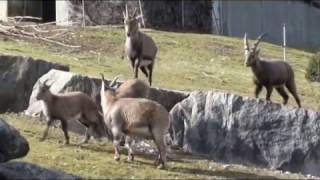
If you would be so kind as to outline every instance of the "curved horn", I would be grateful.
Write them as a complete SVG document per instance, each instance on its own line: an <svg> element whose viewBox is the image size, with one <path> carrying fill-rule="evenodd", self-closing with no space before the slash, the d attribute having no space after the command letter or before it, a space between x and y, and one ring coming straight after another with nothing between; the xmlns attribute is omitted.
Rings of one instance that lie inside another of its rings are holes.
<svg viewBox="0 0 320 180"><path fill-rule="evenodd" d="M247 33L245 33L244 36L244 48L245 50L249 50L249 45L247 37Z"/></svg>
<svg viewBox="0 0 320 180"><path fill-rule="evenodd" d="M104 82L104 75L101 73L100 72L101 78Z"/></svg>
<svg viewBox="0 0 320 180"><path fill-rule="evenodd" d="M126 16L128 19L128 7L126 2L125 7Z"/></svg>
<svg viewBox="0 0 320 180"><path fill-rule="evenodd" d="M257 50L256 49L263 37L267 35L268 34L264 33L262 34L257 38L255 44L254 42L253 50Z"/></svg>
<svg viewBox="0 0 320 180"><path fill-rule="evenodd" d="M123 18L126 19L127 18L125 12L123 10L122 14L123 12Z"/></svg>
<svg viewBox="0 0 320 180"><path fill-rule="evenodd" d="M136 17L137 9L138 8L135 8L133 13L132 17Z"/></svg>
<svg viewBox="0 0 320 180"><path fill-rule="evenodd" d="M121 75L118 75L110 82L109 87L111 87L115 86L117 81Z"/></svg>
<svg viewBox="0 0 320 180"><path fill-rule="evenodd" d="M104 83L105 85L104 80L104 75L101 73L100 72L101 78L101 82L102 80L101 85L101 91L100 89L101 96L103 94L105 89L105 87Z"/></svg>

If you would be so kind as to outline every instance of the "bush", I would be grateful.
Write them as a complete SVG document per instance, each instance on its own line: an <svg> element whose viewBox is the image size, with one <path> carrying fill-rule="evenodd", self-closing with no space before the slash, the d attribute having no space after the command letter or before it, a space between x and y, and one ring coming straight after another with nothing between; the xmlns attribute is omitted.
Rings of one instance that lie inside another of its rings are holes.
<svg viewBox="0 0 320 180"><path fill-rule="evenodd" d="M309 62L306 72L306 78L310 81L316 81L320 82L320 52L317 52L309 61Z"/></svg>

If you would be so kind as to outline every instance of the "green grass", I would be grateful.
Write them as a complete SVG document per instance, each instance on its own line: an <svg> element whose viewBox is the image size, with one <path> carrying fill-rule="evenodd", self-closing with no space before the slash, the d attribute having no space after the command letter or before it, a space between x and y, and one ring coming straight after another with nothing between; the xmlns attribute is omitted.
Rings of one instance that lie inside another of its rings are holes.
<svg viewBox="0 0 320 180"><path fill-rule="evenodd" d="M159 48L154 73L154 86L164 87L169 88L188 91L197 90L217 90L226 91L246 96L253 96L254 86L252 80L252 74L251 70L243 65L243 41L239 38L233 38L206 34L176 33L151 30L147 30L147 33L153 37ZM64 64L69 65L72 71L87 75L96 76L102 71L107 77L111 78L118 74L122 74L124 79L131 78L133 75L128 59L121 60L124 38L123 29L108 27L102 27L100 28L70 28L70 33L61 39L67 39L69 43L78 44L83 47L79 49L72 49L46 44L42 42L26 41L0 41L0 53L6 53L18 55L30 56ZM303 107L320 111L320 101L315 100L320 98L320 87L319 83L311 83L306 80L305 75L305 71L308 61L313 54L295 49L289 48L287 52L287 57L288 61L293 67L296 74L296 80L298 88L298 92L301 97ZM268 43L260 43L261 55L265 57L282 58L282 48ZM281 97L275 91L271 98L276 102L282 103ZM294 100L290 95L289 105L297 106ZM265 90L259 97L265 98ZM140 77L144 77L140 71Z"/></svg>
<svg viewBox="0 0 320 180"><path fill-rule="evenodd" d="M123 155L121 162L114 162L113 157L113 150L110 144L103 146L93 143L83 146L62 146L62 134L60 130L53 130L48 140L40 143L38 140L43 130L42 124L24 116L12 114L0 114L4 118L18 129L30 141L31 149L28 155L21 160L39 164L46 167L53 168L80 175L87 178L111 177L116 178L205 178L257 178L274 177L290 179L295 178L301 178L301 176L289 174L285 175L277 171L273 172L266 170L233 165L225 169L222 164L209 161L197 156L187 155L177 152L171 154L173 159L169 160L169 166L167 170L157 170L153 165L154 156L146 155L138 155L135 163L127 163ZM243 65L243 41L239 38L233 38L206 34L176 33L150 30L146 32L153 37L159 48L154 71L154 86L188 91L197 90L219 90L246 96L253 96L253 90L252 75L251 70ZM122 74L124 79L131 78L133 74L128 60L120 60L124 39L123 29L106 27L98 28L70 28L68 34L60 39L69 43L82 45L81 49L70 49L37 41L15 40L0 41L0 53L33 57L63 64L70 66L70 70L84 75L97 76L102 71L106 77L112 78L116 75ZM320 83L309 83L305 78L305 71L309 59L314 54L289 48L287 56L289 62L293 67L296 74L296 80L303 107L320 111ZM279 58L283 57L281 47L266 43L260 43L261 54L266 57ZM279 103L283 100L275 91L271 99ZM80 137L73 135L71 140L74 144ZM290 98L289 105L296 105L294 99ZM264 98L265 92L259 96ZM143 77L142 72L139 77Z"/></svg>
<svg viewBox="0 0 320 180"><path fill-rule="evenodd" d="M207 179L236 178L273 179L277 178L286 179L300 179L305 177L298 174L285 174L278 171L274 171L237 165L231 165L227 168L222 164L207 160L200 156L190 155L176 151L170 151L167 169L163 170L157 170L153 164L155 155L146 155L139 153L135 156L135 161L131 163L126 161L126 152L122 151L121 161L117 162L113 160L113 149L110 142L105 143L105 145L98 144L92 139L89 144L79 146L75 145L81 138L75 134L71 134L71 145L66 146L62 144L64 138L61 130L53 128L49 131L49 135L47 141L39 142L45 124L20 114L1 114L0 118L6 119L7 122L17 128L24 137L26 137L30 145L30 150L27 156L17 161L24 161L38 164L45 167L63 171L69 173L75 174L87 178L122 178L126 179L131 178L144 178L149 179L153 178L170 179Z"/></svg>

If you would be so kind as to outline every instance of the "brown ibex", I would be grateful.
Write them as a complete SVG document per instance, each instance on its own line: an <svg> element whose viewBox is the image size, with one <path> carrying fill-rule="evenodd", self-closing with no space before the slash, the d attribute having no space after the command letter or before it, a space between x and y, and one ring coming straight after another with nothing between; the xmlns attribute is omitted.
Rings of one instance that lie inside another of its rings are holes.
<svg viewBox="0 0 320 180"><path fill-rule="evenodd" d="M98 111L98 107L94 101L90 97L84 93L80 92L72 92L61 94L54 94L50 91L50 87L44 83L39 82L39 90L36 96L36 100L42 100L44 104L44 114L47 119L47 125L42 137L41 140L44 140L48 134L49 128L55 120L61 120L61 127L64 133L65 139L65 144L69 144L69 138L67 125L67 121L77 120L87 128L84 139L82 143L86 143L89 139L91 134L95 137L99 138L105 135L105 127L101 113Z"/></svg>
<svg viewBox="0 0 320 180"><path fill-rule="evenodd" d="M154 140L155 143L159 151L159 155L156 161L158 168L164 168L166 161L166 151L165 136L168 131L169 127L169 114L167 110L161 105L157 102L142 98L117 98L114 90L109 88L105 90L104 79L102 73L102 85L100 94L101 96L101 104L104 117L105 124L108 129L112 134L115 153L114 159L118 161L120 158L119 150L119 146L121 138L125 136L127 137L128 151L128 160L131 161L135 158L131 146L131 137L140 137Z"/></svg>
<svg viewBox="0 0 320 180"><path fill-rule="evenodd" d="M257 48L262 38L267 34L263 34L259 36L253 46L254 47L250 47L249 44L246 32L244 38L245 62L246 66L251 67L252 71L254 75L254 82L256 86L255 91L255 95L257 99L264 85L267 91L266 98L267 101L270 101L270 97L272 93L274 86L277 91L284 99L283 104L287 104L289 97L284 87L285 86L294 97L299 107L301 107L300 100L297 93L295 81L294 72L292 68L289 64L285 62L280 60L274 61L266 61L259 57L259 51Z"/></svg>
<svg viewBox="0 0 320 180"><path fill-rule="evenodd" d="M158 49L155 43L151 37L144 33L139 30L139 25L141 20L141 16L137 16L135 8L134 14L131 16L128 15L128 10L126 7L126 13L123 13L125 30L126 37L125 46L125 52L128 58L131 62L132 67L134 72L134 78L138 78L138 67L143 72L148 79L150 85L152 85L152 76L155 59Z"/></svg>

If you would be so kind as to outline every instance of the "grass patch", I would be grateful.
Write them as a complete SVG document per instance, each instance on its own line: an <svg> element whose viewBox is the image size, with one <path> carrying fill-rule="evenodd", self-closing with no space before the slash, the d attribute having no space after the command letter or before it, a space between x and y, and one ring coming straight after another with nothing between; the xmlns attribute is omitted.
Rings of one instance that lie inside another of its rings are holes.
<svg viewBox="0 0 320 180"><path fill-rule="evenodd" d="M195 90L219 90L234 93L245 96L253 96L254 88L251 70L243 65L243 43L241 38L233 38L206 34L178 33L150 30L146 30L149 35L153 37L158 46L159 50L154 71L154 86L190 91ZM74 28L70 27L69 32L65 38L73 44L78 44L82 46L80 49L70 49L34 41L0 41L0 53L29 56L63 64L70 66L71 71L87 75L96 76L102 71L107 77L111 78L121 73L125 79L133 77L133 73L128 60L120 60L122 54L124 39L123 29L110 27L109 26L97 28ZM309 108L320 111L320 101L316 101L314 97L320 97L319 85L308 82L305 78L305 69L307 68L309 59L314 54L290 48L287 51L287 56L288 62L292 65L295 72L298 91L302 101L302 107ZM260 43L262 57L282 58L282 47L266 43ZM273 101L281 103L282 99L275 91L272 97ZM290 95L289 105L296 106L294 99ZM263 98L265 97L265 89L263 94L259 95ZM140 77L144 78L143 73L139 72Z"/></svg>
<svg viewBox="0 0 320 180"><path fill-rule="evenodd" d="M153 164L155 157L154 155L145 155L140 153L135 157L135 161L131 163L126 162L126 153L123 151L120 162L113 161L113 150L112 145L108 143L101 145L92 140L88 144L80 146L74 145L81 137L71 133L71 145L67 146L62 144L64 139L62 131L59 129L52 128L46 141L42 142L39 141L44 128L44 123L35 120L20 114L1 114L0 118L4 119L10 124L19 129L21 134L29 141L30 147L30 151L27 156L17 161L24 161L38 164L45 167L63 171L69 173L75 174L87 178L114 178L129 179L133 178L142 179L207 179L236 178L246 179L250 178L259 179L274 179L278 178L285 179L300 179L305 177L298 174L285 174L279 171L274 171L237 165L231 165L227 166L222 164L207 160L200 156L190 155L178 151L169 153L168 168L165 170L157 170Z"/></svg>

